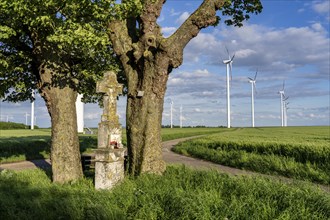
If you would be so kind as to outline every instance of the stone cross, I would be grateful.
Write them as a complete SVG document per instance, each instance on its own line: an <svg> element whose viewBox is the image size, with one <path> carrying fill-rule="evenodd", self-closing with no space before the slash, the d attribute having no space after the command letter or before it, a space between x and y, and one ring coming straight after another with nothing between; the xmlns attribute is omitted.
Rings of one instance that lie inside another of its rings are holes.
<svg viewBox="0 0 330 220"><path fill-rule="evenodd" d="M119 122L119 118L116 112L117 106L117 96L122 94L122 86L117 81L117 77L115 73L110 71L104 73L103 79L97 82L96 88L96 92L103 94L103 112L98 129L98 147L95 151L95 189L110 189L124 179L124 156L126 149L122 145L122 128Z"/></svg>
<svg viewBox="0 0 330 220"><path fill-rule="evenodd" d="M104 75L103 79L97 82L96 88L96 92L105 94L103 98L103 113L101 121L111 121L117 124L118 122L118 118L116 113L117 107L117 99L118 95L122 94L123 86L117 82L117 77L115 73L111 71L106 71Z"/></svg>

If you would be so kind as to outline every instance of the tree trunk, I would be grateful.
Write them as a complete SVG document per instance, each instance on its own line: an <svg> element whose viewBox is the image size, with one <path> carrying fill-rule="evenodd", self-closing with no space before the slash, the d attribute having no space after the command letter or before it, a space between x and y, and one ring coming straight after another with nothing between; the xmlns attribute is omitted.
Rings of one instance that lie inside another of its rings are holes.
<svg viewBox="0 0 330 220"><path fill-rule="evenodd" d="M51 117L51 124L52 128L51 135L51 158L53 182L65 183L79 179L83 177L80 152L79 147L79 142L77 130L77 120L75 103L77 96L77 92L75 91L67 85L47 86L55 83L50 83L53 76L51 71L47 69L42 69L41 78L42 85L40 89L42 97L44 98L49 113Z"/></svg>
<svg viewBox="0 0 330 220"><path fill-rule="evenodd" d="M113 48L120 60L124 69L128 84L127 118L126 116L129 165L129 173L136 175L146 172L153 173L161 173L166 169L165 164L162 159L161 138L161 127L163 107L165 93L168 76L174 68L179 67L183 61L183 51L188 42L198 34L201 29L217 23L216 11L221 8L226 1L224 0L204 0L201 6L168 38L164 38L161 32L161 28L157 23L157 19L160 15L162 7L166 0L144 0L142 4L142 9L140 15L122 20L115 20L110 22L108 27L109 33ZM140 95L143 90L143 96Z"/></svg>
<svg viewBox="0 0 330 220"><path fill-rule="evenodd" d="M166 165L162 158L161 129L161 125L164 99L166 84L168 76L167 73L162 75L157 72L157 68L154 68L154 63L145 68L143 74L143 78L139 80L130 78L129 83L129 94L127 100L127 118L126 122L127 128L127 136L129 160L129 171L131 174L138 175L145 172L160 174L164 172L166 168ZM143 91L143 96L136 95L138 91Z"/></svg>

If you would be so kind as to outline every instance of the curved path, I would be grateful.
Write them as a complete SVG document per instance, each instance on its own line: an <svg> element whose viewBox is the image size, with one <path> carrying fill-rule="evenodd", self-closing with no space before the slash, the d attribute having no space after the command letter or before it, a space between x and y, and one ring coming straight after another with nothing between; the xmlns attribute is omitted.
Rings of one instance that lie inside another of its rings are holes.
<svg viewBox="0 0 330 220"><path fill-rule="evenodd" d="M221 173L224 173L232 175L237 175L260 176L267 177L281 180L285 182L292 182L294 181L299 182L303 182L305 181L296 180L281 176L275 176L267 175L250 171L247 171L239 169L221 165L215 163L181 155L175 153L170 149L180 142L191 139L203 136L204 135L199 135L201 136L196 136L178 139L163 142L163 158L167 164L183 164L187 166L195 169L206 170L216 170ZM0 171L5 169L14 170L32 169L37 167L42 169L51 167L50 160L48 159L40 159L42 160L25 161L14 163L0 164ZM315 184L325 191L330 192L330 186L325 185Z"/></svg>

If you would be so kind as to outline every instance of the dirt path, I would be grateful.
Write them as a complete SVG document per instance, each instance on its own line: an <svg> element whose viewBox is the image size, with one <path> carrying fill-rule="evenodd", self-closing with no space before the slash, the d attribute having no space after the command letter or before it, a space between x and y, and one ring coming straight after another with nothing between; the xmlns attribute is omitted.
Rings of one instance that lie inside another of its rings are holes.
<svg viewBox="0 0 330 220"><path fill-rule="evenodd" d="M216 170L221 173L225 173L231 175L239 175L260 176L272 178L276 180L280 179L285 182L292 182L296 181L298 182L302 182L304 181L295 180L288 178L280 176L274 176L262 174L250 171L247 171L230 167L217 164L211 162L189 157L174 153L171 149L173 147L180 142L194 138L204 136L204 135L191 137L172 140L163 142L163 158L167 164L183 164L187 166L195 169L204 170ZM42 169L46 168L50 168L51 166L49 159L41 160L25 161L14 163L4 164L0 164L0 171L5 169L14 170L32 169L37 167ZM327 192L330 192L330 186L315 184L319 186L319 187Z"/></svg>
<svg viewBox="0 0 330 220"><path fill-rule="evenodd" d="M5 169L12 170L17 170L32 169L37 168L37 167L42 169L49 168L51 167L50 160L48 159L38 159L40 160L24 161L12 163L0 164L0 171Z"/></svg>
<svg viewBox="0 0 330 220"><path fill-rule="evenodd" d="M225 166L217 164L199 159L194 158L181 155L174 152L170 149L180 142L194 138L196 138L196 135L195 137L191 137L172 140L164 142L163 143L163 157L166 163L171 164L183 164L187 166L192 167L196 169L212 169L220 171L222 173L226 173L234 175L259 175L256 173L242 170Z"/></svg>

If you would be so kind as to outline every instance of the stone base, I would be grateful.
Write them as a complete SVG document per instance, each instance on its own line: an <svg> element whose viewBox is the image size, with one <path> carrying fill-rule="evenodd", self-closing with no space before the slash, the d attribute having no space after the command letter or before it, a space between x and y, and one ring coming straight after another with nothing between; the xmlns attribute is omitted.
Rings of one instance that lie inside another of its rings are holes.
<svg viewBox="0 0 330 220"><path fill-rule="evenodd" d="M103 162L96 162L95 165L95 189L110 189L112 188L118 183L124 179L124 163L123 161L120 161L116 162L109 163Z"/></svg>
<svg viewBox="0 0 330 220"><path fill-rule="evenodd" d="M110 189L114 187L118 183L124 179L124 155L125 149L122 148L118 149L99 149L95 150L95 189Z"/></svg>

